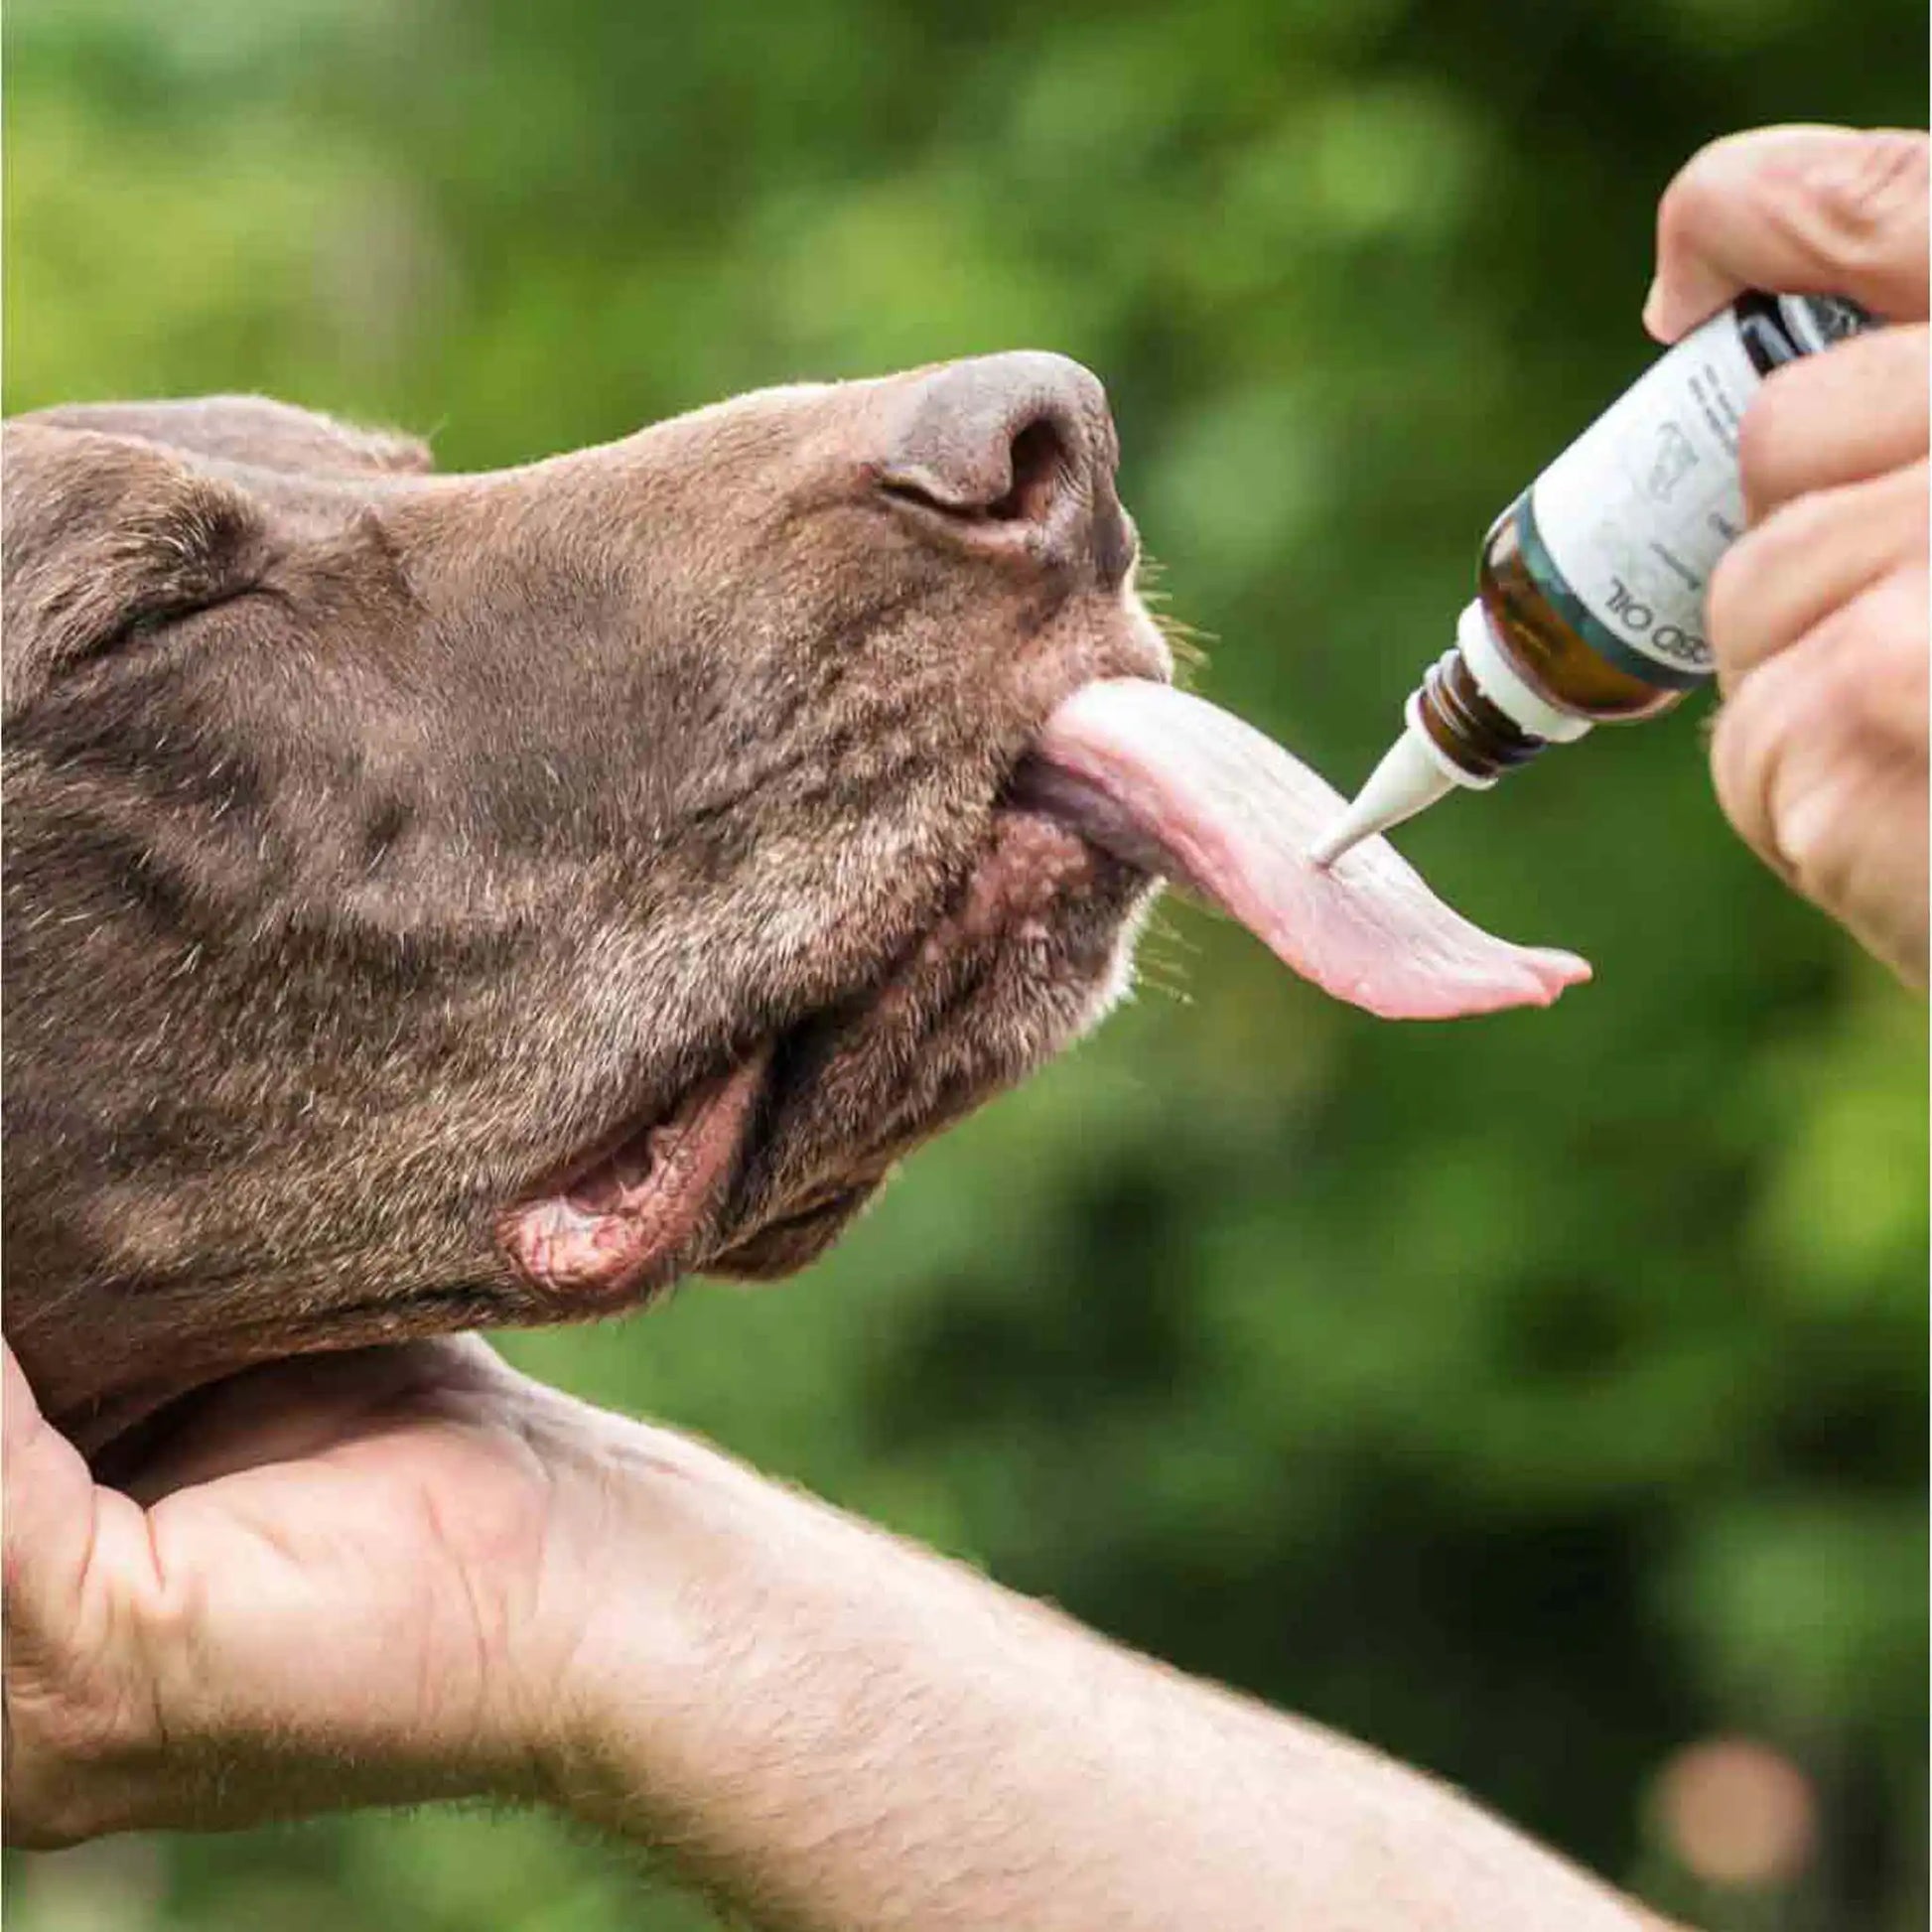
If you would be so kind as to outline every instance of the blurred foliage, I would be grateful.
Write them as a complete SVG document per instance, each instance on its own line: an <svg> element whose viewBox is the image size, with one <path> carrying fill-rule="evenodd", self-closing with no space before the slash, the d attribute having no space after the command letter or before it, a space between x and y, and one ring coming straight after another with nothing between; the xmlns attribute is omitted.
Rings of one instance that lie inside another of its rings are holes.
<svg viewBox="0 0 1932 1932"><path fill-rule="evenodd" d="M1925 1014L1753 864L1720 821L1690 714L1555 756L1488 800L1448 804L1404 839L1449 897L1505 932L1586 951L1599 979L1552 1011L1420 1030L1385 1027L1293 983L1244 936L1173 906L1149 944L1144 997L1089 1045L920 1158L835 1257L781 1293L694 1289L635 1324L517 1338L515 1357L597 1399L668 1417L1164 1655L1334 1724L1447 1776L1603 1872L1715 1927L1901 1931L1925 1918ZM1192 5L545 0L15 0L7 13L7 403L249 387L435 434L445 467L486 466L605 437L740 388L1033 344L1079 354L1109 379L1126 449L1122 483L1178 613L1218 638L1203 685L1346 781L1381 750L1411 678L1445 643L1487 519L1646 359L1637 322L1657 191L1702 139L1771 119L1921 122L1924 13L1896 0L1239 0ZM146 1841L8 1867L17 1932L379 1926L405 1932L565 1932L712 1926L704 1908L545 1818L359 1817L216 1842ZM1672 1750L1724 1730L1772 1741L1810 1777L1823 1812L1818 1857L1792 1885L1758 1894L1703 1889L1676 1860L1647 1794Z"/></svg>

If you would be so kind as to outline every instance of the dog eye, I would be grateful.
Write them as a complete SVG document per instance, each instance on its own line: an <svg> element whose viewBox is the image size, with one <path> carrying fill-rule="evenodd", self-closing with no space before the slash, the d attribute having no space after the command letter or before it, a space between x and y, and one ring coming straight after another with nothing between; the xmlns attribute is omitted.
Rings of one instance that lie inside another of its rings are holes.
<svg viewBox="0 0 1932 1932"><path fill-rule="evenodd" d="M122 621L94 643L75 654L75 662L111 655L200 618L229 609L249 599L271 598L274 594L258 584L243 583L198 595L186 594L158 598L133 610Z"/></svg>

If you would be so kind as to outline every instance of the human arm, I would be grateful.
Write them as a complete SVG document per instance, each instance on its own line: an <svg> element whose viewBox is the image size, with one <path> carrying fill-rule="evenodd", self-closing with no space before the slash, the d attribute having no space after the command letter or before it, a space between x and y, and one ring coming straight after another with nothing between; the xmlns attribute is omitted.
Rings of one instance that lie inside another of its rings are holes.
<svg viewBox="0 0 1932 1932"><path fill-rule="evenodd" d="M142 1825L219 1828L333 1807L478 1794L543 1803L678 1857L694 1876L767 1925L860 1932L897 1928L1350 1927L1350 1932L1635 1928L1642 1915L1450 1791L1353 1744L1114 1648L1057 1614L756 1474L688 1437L591 1410L512 1372L477 1341L310 1360L253 1373L217 1395L136 1485L150 1501L95 1487L74 1452L40 1422L10 1357L5 1416L10 1838L45 1845Z"/></svg>
<svg viewBox="0 0 1932 1932"><path fill-rule="evenodd" d="M1708 627L1725 697L1711 748L1719 799L1740 833L1778 872L1913 984L1927 982L1928 506L1927 138L1922 133L1798 127L1761 129L1714 143L1689 161L1659 205L1657 281L1644 315L1653 335L1673 341L1744 287L1850 295L1892 325L1789 365L1769 376L1742 422L1738 458L1750 526L1723 559L1709 589Z"/></svg>

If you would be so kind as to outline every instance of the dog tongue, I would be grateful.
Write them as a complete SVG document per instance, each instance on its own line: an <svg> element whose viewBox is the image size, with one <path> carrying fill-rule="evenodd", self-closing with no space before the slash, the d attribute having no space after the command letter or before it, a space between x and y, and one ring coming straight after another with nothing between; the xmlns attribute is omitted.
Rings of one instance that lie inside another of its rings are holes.
<svg viewBox="0 0 1932 1932"><path fill-rule="evenodd" d="M1237 718L1197 698L1148 680L1113 680L1087 684L1052 712L1018 782L1021 797L1043 804L1099 847L1185 888L1242 923L1293 969L1332 994L1386 1018L1444 1018L1553 1002L1565 987L1589 978L1587 963L1567 952L1519 946L1488 934L1447 906L1382 837L1364 842L1326 871L1310 862L1308 850L1344 807L1344 798L1291 755Z"/></svg>

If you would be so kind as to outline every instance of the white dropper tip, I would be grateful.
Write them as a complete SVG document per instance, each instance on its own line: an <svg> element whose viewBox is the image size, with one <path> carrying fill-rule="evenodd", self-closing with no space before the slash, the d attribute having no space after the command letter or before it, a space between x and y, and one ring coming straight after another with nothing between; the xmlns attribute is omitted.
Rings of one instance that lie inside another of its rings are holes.
<svg viewBox="0 0 1932 1932"><path fill-rule="evenodd" d="M1412 720L1342 814L1310 850L1310 860L1324 871L1357 844L1410 818L1457 786L1458 779L1446 768L1447 761Z"/></svg>

